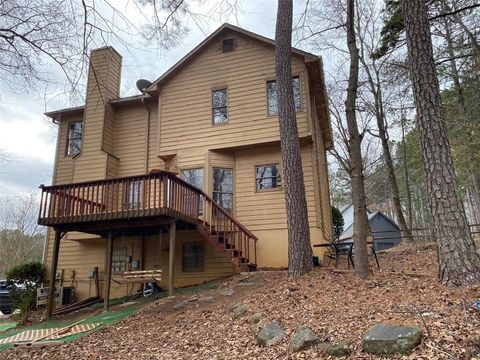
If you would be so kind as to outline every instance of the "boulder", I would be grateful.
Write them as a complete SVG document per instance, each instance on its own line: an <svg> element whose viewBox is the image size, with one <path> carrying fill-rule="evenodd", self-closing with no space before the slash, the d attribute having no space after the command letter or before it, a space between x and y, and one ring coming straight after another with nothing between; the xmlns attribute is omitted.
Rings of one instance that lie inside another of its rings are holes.
<svg viewBox="0 0 480 360"><path fill-rule="evenodd" d="M349 355L350 351L351 342L346 340L333 344L329 342L323 344L322 348L324 349L326 354L333 357L344 357Z"/></svg>
<svg viewBox="0 0 480 360"><path fill-rule="evenodd" d="M188 305L189 301L179 301L181 302L177 302L173 307L173 309L178 310L182 309L186 306Z"/></svg>
<svg viewBox="0 0 480 360"><path fill-rule="evenodd" d="M239 301L235 301L230 303L226 306L227 311L232 311L241 304Z"/></svg>
<svg viewBox="0 0 480 360"><path fill-rule="evenodd" d="M285 333L280 322L278 320L274 320L271 322L262 329L256 337L257 344L261 346L270 346L275 344L281 341L285 337Z"/></svg>
<svg viewBox="0 0 480 360"><path fill-rule="evenodd" d="M258 312L251 316L249 319L250 324L258 324L265 316L262 312Z"/></svg>
<svg viewBox="0 0 480 360"><path fill-rule="evenodd" d="M289 351L294 352L306 349L318 343L319 339L312 329L304 325L300 325L295 331L291 339L289 346Z"/></svg>
<svg viewBox="0 0 480 360"><path fill-rule="evenodd" d="M409 353L421 342L422 332L419 326L409 327L385 324L377 324L369 328L363 339L363 348L365 352L378 355L386 355L398 353Z"/></svg>
<svg viewBox="0 0 480 360"><path fill-rule="evenodd" d="M233 309L233 314L235 318L238 318L244 315L248 310L248 306L244 304L239 304L238 306Z"/></svg>
<svg viewBox="0 0 480 360"><path fill-rule="evenodd" d="M235 293L236 292L232 289L226 289L220 292L220 294L224 296L233 296Z"/></svg>
<svg viewBox="0 0 480 360"><path fill-rule="evenodd" d="M206 297L201 297L197 299L197 302L202 303L208 303L213 302L214 298L211 296L204 296Z"/></svg>
<svg viewBox="0 0 480 360"><path fill-rule="evenodd" d="M249 318L250 328L255 337L256 336L257 336L261 330L261 329L267 325L268 321L263 313L259 312L253 315Z"/></svg>

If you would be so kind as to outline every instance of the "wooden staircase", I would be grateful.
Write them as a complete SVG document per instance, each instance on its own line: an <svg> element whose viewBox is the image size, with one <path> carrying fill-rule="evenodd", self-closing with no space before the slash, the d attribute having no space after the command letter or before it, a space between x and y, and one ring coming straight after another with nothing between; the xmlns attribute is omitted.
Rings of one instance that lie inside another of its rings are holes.
<svg viewBox="0 0 480 360"><path fill-rule="evenodd" d="M253 234L204 193L202 197L204 213L199 218L199 223L196 228L202 236L213 245L229 259L235 265L238 270L243 272L254 271L256 268L256 246L257 238Z"/></svg>

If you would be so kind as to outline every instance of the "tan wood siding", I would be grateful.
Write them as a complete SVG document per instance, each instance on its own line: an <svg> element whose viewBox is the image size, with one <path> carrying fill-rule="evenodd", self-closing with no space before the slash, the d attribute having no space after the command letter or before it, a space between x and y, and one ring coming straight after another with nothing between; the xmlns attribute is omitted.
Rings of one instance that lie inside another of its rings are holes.
<svg viewBox="0 0 480 360"><path fill-rule="evenodd" d="M222 53L217 44L211 44L161 88L161 105L160 154L170 154L181 148L190 148L193 143L198 147L210 148L212 149L279 140L278 120L276 116L267 116L267 104L266 81L275 78L274 69L274 56L273 47L267 47L254 40L238 35L236 50L228 53ZM212 125L211 93L213 88L228 87L228 124ZM297 115L300 136L308 136L308 129L306 117L305 66L302 57L294 56L292 61L293 73L300 76L302 99L302 110Z"/></svg>
<svg viewBox="0 0 480 360"><path fill-rule="evenodd" d="M236 216L239 221L252 231L263 230L286 229L286 212L283 188L260 191L256 191L255 186L255 175L254 173L256 165L276 164L281 164L280 144L273 146L237 151L235 155L236 159L235 186L236 194L235 198L236 202ZM316 220L311 152L310 144L302 146L302 158L310 226L315 226Z"/></svg>

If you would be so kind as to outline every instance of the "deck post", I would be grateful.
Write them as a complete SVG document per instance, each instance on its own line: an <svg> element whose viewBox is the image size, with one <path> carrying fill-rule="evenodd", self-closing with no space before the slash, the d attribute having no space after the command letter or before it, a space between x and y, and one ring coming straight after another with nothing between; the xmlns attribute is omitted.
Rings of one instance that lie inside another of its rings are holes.
<svg viewBox="0 0 480 360"><path fill-rule="evenodd" d="M175 257L175 249L176 241L175 243L176 233L176 222L172 222L170 225L169 238L169 283L168 281L169 287L169 296L173 296L174 294L174 279Z"/></svg>
<svg viewBox="0 0 480 360"><path fill-rule="evenodd" d="M109 230L108 235L107 248L106 271L106 276L104 292L104 311L107 311L109 306L110 289L111 283L112 258L113 246L113 237L112 232L113 231Z"/></svg>
<svg viewBox="0 0 480 360"><path fill-rule="evenodd" d="M60 241L63 236L61 232L55 229L55 235L53 247L52 258L50 269L49 284L49 292L47 302L47 318L49 319L53 316L53 312L55 297L55 292L56 276L58 261L59 253Z"/></svg>

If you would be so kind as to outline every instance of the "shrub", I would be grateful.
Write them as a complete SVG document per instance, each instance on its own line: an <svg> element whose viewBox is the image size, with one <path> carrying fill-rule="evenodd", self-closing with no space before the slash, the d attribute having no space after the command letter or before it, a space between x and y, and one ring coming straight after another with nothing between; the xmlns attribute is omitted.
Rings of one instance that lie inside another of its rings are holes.
<svg viewBox="0 0 480 360"><path fill-rule="evenodd" d="M343 231L344 224L344 220L342 214L339 209L333 206L332 207L332 213L333 229L334 239L338 239Z"/></svg>
<svg viewBox="0 0 480 360"><path fill-rule="evenodd" d="M44 266L41 262L35 261L15 266L6 273L7 280L13 281L15 285L15 289L11 292L11 296L16 308L20 310L21 315L24 320L28 317L29 312L36 306L36 295L37 289L43 281L45 270Z"/></svg>

